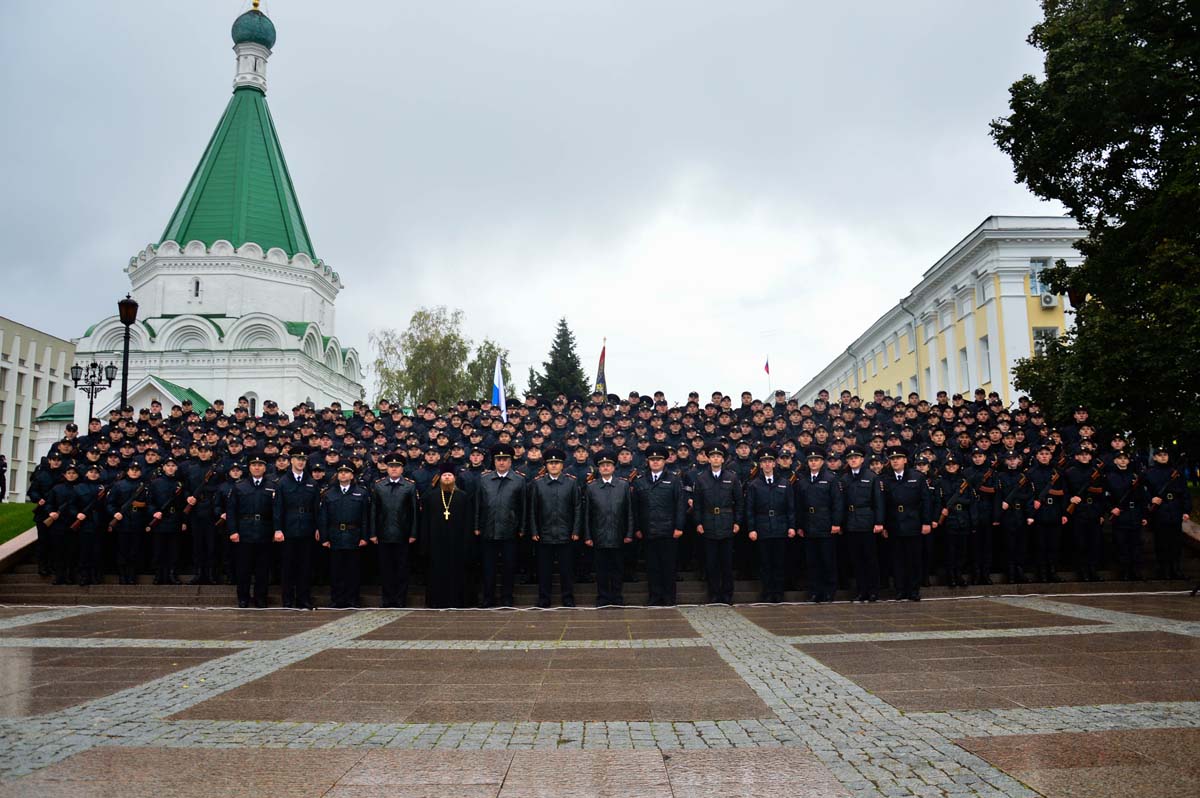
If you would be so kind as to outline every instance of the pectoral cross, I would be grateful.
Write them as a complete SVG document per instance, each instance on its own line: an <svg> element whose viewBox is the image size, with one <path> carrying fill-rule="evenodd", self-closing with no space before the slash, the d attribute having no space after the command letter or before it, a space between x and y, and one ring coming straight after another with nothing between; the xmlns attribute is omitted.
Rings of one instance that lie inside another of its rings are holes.
<svg viewBox="0 0 1200 798"><path fill-rule="evenodd" d="M450 516L450 512L447 508L443 514L445 520L449 520Z"/></svg>

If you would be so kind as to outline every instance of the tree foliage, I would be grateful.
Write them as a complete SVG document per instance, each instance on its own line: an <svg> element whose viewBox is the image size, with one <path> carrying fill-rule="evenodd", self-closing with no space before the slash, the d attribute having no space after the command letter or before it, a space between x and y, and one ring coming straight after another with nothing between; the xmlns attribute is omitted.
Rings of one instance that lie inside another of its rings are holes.
<svg viewBox="0 0 1200 798"><path fill-rule="evenodd" d="M549 396L553 396L561 393L569 397L583 397L589 392L588 385L576 347L575 338L564 317L559 320L547 360L543 363L542 374L537 374L531 367L530 372L531 390L536 377L536 393Z"/></svg>
<svg viewBox="0 0 1200 798"><path fill-rule="evenodd" d="M1077 245L1084 263L1071 269L1061 260L1040 277L1057 293L1067 293L1075 310L1074 328L1043 354L1017 364L1016 384L1059 416L1077 402L1088 405L1103 425L1133 432L1143 444L1200 439L1200 357L1200 103L1200 17L1189 0L1043 0L1044 20L1034 27L1028 41L1045 53L1045 77L1024 76L1010 87L1010 115L992 123L992 137L1014 164L1016 178L1040 197L1061 201L1089 235Z"/></svg>
<svg viewBox="0 0 1200 798"><path fill-rule="evenodd" d="M387 398L409 406L433 399L444 405L453 403L462 396L467 383L466 366L472 344L462 331L463 312L459 310L450 311L444 305L431 308L421 307L414 312L406 329L402 333L392 329L373 331L368 338L373 351L372 371L378 381L377 398Z"/></svg>
<svg viewBox="0 0 1200 798"><path fill-rule="evenodd" d="M491 399L496 358L500 356L502 376L507 395L515 392L508 364L508 351L486 337L479 345L466 369L466 383L464 396L479 399Z"/></svg>

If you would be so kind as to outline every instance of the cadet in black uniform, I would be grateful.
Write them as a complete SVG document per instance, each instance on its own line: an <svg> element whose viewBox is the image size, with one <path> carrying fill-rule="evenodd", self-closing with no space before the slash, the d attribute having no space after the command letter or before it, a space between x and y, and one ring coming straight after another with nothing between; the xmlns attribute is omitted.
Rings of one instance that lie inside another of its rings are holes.
<svg viewBox="0 0 1200 798"><path fill-rule="evenodd" d="M52 547L53 554L52 558L55 577L52 584L61 585L74 581L75 569L78 558L78 536L70 527L75 520L79 511L79 501L75 488L78 481L78 469L74 463L69 463L62 470L63 480L52 487L46 500L48 532Z"/></svg>
<svg viewBox="0 0 1200 798"><path fill-rule="evenodd" d="M968 569L971 546L971 537L978 526L978 497L969 478L962 474L957 456L948 453L943 460L942 473L936 483L940 513L939 528L943 533L947 582L948 587L965 587L967 583L964 576Z"/></svg>
<svg viewBox="0 0 1200 798"><path fill-rule="evenodd" d="M1149 524L1144 514L1148 503L1144 481L1130 466L1130 455L1123 449L1112 453L1112 466L1106 475L1106 499L1117 549L1121 580L1134 581L1141 579L1140 568L1141 538L1142 528Z"/></svg>
<svg viewBox="0 0 1200 798"><path fill-rule="evenodd" d="M844 511L841 483L824 464L824 451L813 446L806 451L805 456L808 467L795 480L795 527L798 536L804 540L809 594L809 600L815 603L832 602L837 589L836 543L834 536L840 535Z"/></svg>
<svg viewBox="0 0 1200 798"><path fill-rule="evenodd" d="M250 476L235 483L226 506L226 515L230 541L234 544L233 555L237 577L238 606L245 609L249 604L253 579L253 598L256 608L267 607L268 582L270 563L270 548L274 530L273 511L275 489L268 484L265 475L267 463L263 458L254 455L249 462Z"/></svg>
<svg viewBox="0 0 1200 798"><path fill-rule="evenodd" d="M696 530L702 542L709 603L733 604L733 539L740 531L740 521L742 513L743 491L736 473L723 468L725 451L719 444L707 449L708 467L699 468L693 482L693 497L697 520Z"/></svg>
<svg viewBox="0 0 1200 798"><path fill-rule="evenodd" d="M1025 583L1027 579L1024 568L1027 551L1028 528L1033 522L1025 510L1033 498L1032 489L1028 479L1021 469L1022 455L1016 451L1004 453L1004 468L997 473L996 480L995 510L1003 537L1006 559L1008 583Z"/></svg>
<svg viewBox="0 0 1200 798"><path fill-rule="evenodd" d="M593 550L597 587L596 606L621 606L624 602L622 589L623 577L623 547L632 542L634 530L631 493L629 483L615 475L615 456L606 450L597 457L598 476L584 490L584 527L585 543Z"/></svg>
<svg viewBox="0 0 1200 798"><path fill-rule="evenodd" d="M1066 511L1070 520L1075 551L1077 580L1100 581L1099 570L1101 556L1104 486L1104 465L1093 463L1093 453L1088 446L1082 445L1074 453L1075 462L1065 473L1068 506Z"/></svg>
<svg viewBox="0 0 1200 798"><path fill-rule="evenodd" d="M676 568L678 544L683 535L686 510L685 492L680 476L666 470L669 449L663 444L651 444L647 450L647 472L639 476L633 483L635 537L645 543L649 606L674 606L676 602Z"/></svg>
<svg viewBox="0 0 1200 798"><path fill-rule="evenodd" d="M1147 493L1149 497L1148 515L1149 525L1153 537L1156 557L1157 575L1159 579L1183 579L1180 563L1183 535L1181 529L1183 522L1190 520L1191 496L1182 469L1170 463L1170 452L1165 448L1159 447L1154 450L1152 463L1144 473Z"/></svg>
<svg viewBox="0 0 1200 798"><path fill-rule="evenodd" d="M1049 445L1041 445L1036 451L1034 464L1027 471L1033 497L1026 509L1029 517L1033 520L1032 531L1038 582L1058 582L1057 562L1062 525L1067 523L1066 506L1066 485L1060 471L1052 465L1053 451Z"/></svg>
<svg viewBox="0 0 1200 798"><path fill-rule="evenodd" d="M153 559L156 569L154 584L181 584L175 571L179 548L179 540L183 530L183 508L185 504L182 479L178 476L178 462L170 455L162 462L160 475L150 481L148 488L148 510L151 515L147 531L151 531L153 546Z"/></svg>
<svg viewBox="0 0 1200 798"><path fill-rule="evenodd" d="M913 469L907 469L907 452L901 447L892 447L887 451L891 470L880 477L884 496L885 530L883 534L889 541L893 556L893 576L898 600L920 601L921 536L931 534L932 512L932 496L925 478Z"/></svg>
<svg viewBox="0 0 1200 798"><path fill-rule="evenodd" d="M532 481L529 491L529 533L536 548L538 581L538 607L549 608L552 602L552 583L556 563L559 576L562 605L568 607L574 607L572 545L580 539L582 528L582 492L574 476L564 473L565 451L556 447L547 449L545 457L545 472Z"/></svg>
<svg viewBox="0 0 1200 798"><path fill-rule="evenodd" d="M216 493L222 479L219 466L215 461L211 447L202 443L197 449L197 460L186 465L182 471L187 497L184 512L192 541L193 563L194 573L189 585L214 584L218 549L216 528Z"/></svg>
<svg viewBox="0 0 1200 798"><path fill-rule="evenodd" d="M486 472L480 477L475 497L476 535L480 540L483 576L483 607L495 606L497 573L500 572L501 590L500 602L502 606L512 606L518 540L524 533L526 518L526 505L527 493L524 475L512 469L513 447L507 444L498 444L493 448L492 455L495 470Z"/></svg>
<svg viewBox="0 0 1200 798"><path fill-rule="evenodd" d="M107 490L101 480L100 466L93 462L87 466L84 479L75 484L78 507L77 515L71 525L75 529L78 536L79 554L79 585L84 586L102 582L100 571L101 557L101 525Z"/></svg>
<svg viewBox="0 0 1200 798"><path fill-rule="evenodd" d="M407 605L408 595L410 546L416 542L418 536L419 504L417 484L403 476L407 459L397 451L385 458L386 476L376 481L372 487L371 505L372 509L372 543L377 547L381 586L381 606L385 608L399 608ZM430 508L431 512L442 511L438 508Z"/></svg>
<svg viewBox="0 0 1200 798"><path fill-rule="evenodd" d="M281 576L282 606L286 608L314 609L311 592L313 550L316 545L316 519L320 498L320 489L306 472L307 454L300 449L290 453L290 469L276 479L273 512L274 542L282 544Z"/></svg>
<svg viewBox="0 0 1200 798"><path fill-rule="evenodd" d="M360 548L365 547L371 535L370 524L370 496L367 490L354 482L355 470L349 462L342 462L336 470L337 484L326 491L320 503L317 526L322 546L330 550L331 604L335 609L360 608Z"/></svg>
<svg viewBox="0 0 1200 798"><path fill-rule="evenodd" d="M976 524L973 536L972 565L972 583L982 585L992 584L990 575L994 542L993 531L998 524L995 514L996 505L995 468L989 460L988 451L975 447L970 453L971 463L964 471L964 475L969 481L977 497L976 510Z"/></svg>
<svg viewBox="0 0 1200 798"><path fill-rule="evenodd" d="M142 479L142 467L139 461L133 460L127 465L125 478L117 480L107 498L107 510L111 520L108 530L116 532L117 562L119 583L123 585L135 585L140 545L148 521L146 509L147 505L146 484Z"/></svg>
<svg viewBox="0 0 1200 798"><path fill-rule="evenodd" d="M748 539L758 552L760 588L760 601L776 603L783 601L786 584L787 549L788 541L796 537L794 492L788 480L778 478L775 473L776 456L769 448L758 453L758 472L746 487L745 498L745 525L748 530Z"/></svg>
<svg viewBox="0 0 1200 798"><path fill-rule="evenodd" d="M857 592L855 601L874 602L878 600L879 582L879 568L876 539L884 530L884 511L883 496L879 477L869 468L864 467L865 453L862 447L856 445L847 448L845 454L848 468L841 478L846 511L843 529L853 567Z"/></svg>

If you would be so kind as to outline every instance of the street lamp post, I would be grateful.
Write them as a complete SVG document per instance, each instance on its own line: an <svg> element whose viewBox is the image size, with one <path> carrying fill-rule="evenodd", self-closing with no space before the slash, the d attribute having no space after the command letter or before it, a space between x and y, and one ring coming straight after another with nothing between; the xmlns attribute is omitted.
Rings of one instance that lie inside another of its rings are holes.
<svg viewBox="0 0 1200 798"><path fill-rule="evenodd" d="M89 399L88 421L94 416L94 400L99 393L112 386L116 376L117 368L115 364L111 362L106 366L101 367L98 362L93 361L86 366L76 363L71 367L70 372L75 388L84 392Z"/></svg>
<svg viewBox="0 0 1200 798"><path fill-rule="evenodd" d="M131 334L131 328L137 318L138 304L129 294L118 302L120 321L125 326L123 346L123 360L121 372L121 389L120 410L123 415L128 402L127 398L128 382L129 353Z"/></svg>

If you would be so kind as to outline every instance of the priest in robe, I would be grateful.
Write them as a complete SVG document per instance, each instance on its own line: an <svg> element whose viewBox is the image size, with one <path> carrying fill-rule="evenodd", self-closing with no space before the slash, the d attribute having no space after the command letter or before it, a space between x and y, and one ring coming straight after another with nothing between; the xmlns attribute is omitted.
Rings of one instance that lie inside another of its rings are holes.
<svg viewBox="0 0 1200 798"><path fill-rule="evenodd" d="M475 601L469 573L475 546L473 495L458 484L455 466L451 463L442 463L437 481L422 494L421 543L427 555L426 606L430 608L460 608L474 606Z"/></svg>

